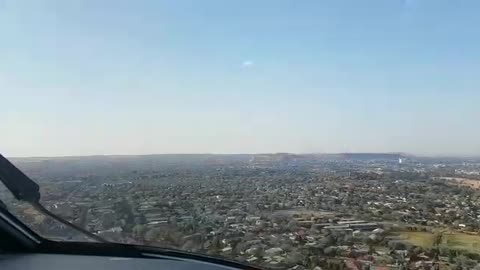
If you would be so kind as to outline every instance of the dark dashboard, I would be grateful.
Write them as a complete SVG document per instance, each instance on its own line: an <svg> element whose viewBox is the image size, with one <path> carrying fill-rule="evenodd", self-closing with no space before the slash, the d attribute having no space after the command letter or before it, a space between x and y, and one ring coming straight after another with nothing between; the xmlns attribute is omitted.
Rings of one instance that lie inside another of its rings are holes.
<svg viewBox="0 0 480 270"><path fill-rule="evenodd" d="M72 270L121 270L125 269L132 270L146 270L153 269L158 270L162 269L183 270L191 269L202 270L210 269L211 270L217 270L236 269L231 267L205 262L182 260L174 258L135 258L121 257L99 256L72 255L50 254L21 254L5 255L0 255L0 269L19 270L63 270L67 269Z"/></svg>

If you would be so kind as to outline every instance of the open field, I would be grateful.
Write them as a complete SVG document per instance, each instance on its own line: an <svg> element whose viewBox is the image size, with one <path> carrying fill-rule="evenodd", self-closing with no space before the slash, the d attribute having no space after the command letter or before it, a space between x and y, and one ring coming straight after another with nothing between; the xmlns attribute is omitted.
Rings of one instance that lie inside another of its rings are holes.
<svg viewBox="0 0 480 270"><path fill-rule="evenodd" d="M476 253L480 253L480 235L472 235L463 233L459 233L445 232L443 234L442 241L440 245L441 246L459 250L465 250ZM433 247L434 238L434 234L429 232L400 232L400 238L414 245L426 248L430 248Z"/></svg>
<svg viewBox="0 0 480 270"><path fill-rule="evenodd" d="M458 185L469 187L473 189L480 189L480 180L463 178L455 177L441 177L440 179L452 181L452 183L454 183Z"/></svg>
<svg viewBox="0 0 480 270"><path fill-rule="evenodd" d="M472 235L460 233L457 233L453 234L444 234L442 244L445 244L447 247L455 249L462 249L467 250L471 252L480 253L480 236L478 235Z"/></svg>
<svg viewBox="0 0 480 270"><path fill-rule="evenodd" d="M412 244L416 246L419 246L425 248L431 248L433 245L434 238L434 234L433 234L429 232L401 232L399 235L401 239Z"/></svg>

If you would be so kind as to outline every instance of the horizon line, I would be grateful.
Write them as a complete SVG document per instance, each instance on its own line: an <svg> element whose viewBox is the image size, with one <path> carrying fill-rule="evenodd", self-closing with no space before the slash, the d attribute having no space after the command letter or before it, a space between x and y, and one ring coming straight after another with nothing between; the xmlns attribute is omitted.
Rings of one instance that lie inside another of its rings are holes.
<svg viewBox="0 0 480 270"><path fill-rule="evenodd" d="M480 158L480 154L473 155L471 154L416 154L405 152L327 152L323 153L315 152L304 152L300 153L296 152L268 152L246 153L218 153L207 152L203 153L162 153L140 154L102 154L80 155L60 155L18 156L10 156L7 158L14 159L43 158L71 158L94 157L122 157L147 156L176 155L216 155L220 156L235 155L276 155L280 154L299 155L334 155L357 154L393 154L402 155L406 157L417 157L422 158L426 157L437 158Z"/></svg>

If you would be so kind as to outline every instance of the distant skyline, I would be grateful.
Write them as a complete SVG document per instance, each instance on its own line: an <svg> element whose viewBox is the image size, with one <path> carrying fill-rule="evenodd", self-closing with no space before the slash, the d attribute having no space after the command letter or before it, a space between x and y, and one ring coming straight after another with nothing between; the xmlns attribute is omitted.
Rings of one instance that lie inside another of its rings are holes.
<svg viewBox="0 0 480 270"><path fill-rule="evenodd" d="M177 153L147 154L149 153L141 154L106 154L84 155L70 155L48 156L49 155L41 156L7 156L5 157L11 160L36 159L76 158L105 157L105 158L109 157L113 158L118 157L137 157L160 156L191 156L200 155L217 156L254 155L270 155L283 154L305 156L311 155L324 156L333 155L356 154L399 154L406 155L401 158L404 159L429 158L441 158L464 159L471 159L476 160L480 159L480 155L467 155L458 154L448 155L436 154L428 155L405 153L393 153L389 152L375 153L370 153L358 152L352 153L347 153Z"/></svg>
<svg viewBox="0 0 480 270"><path fill-rule="evenodd" d="M271 0L222 1L218 0L138 1L24 1L0 0L0 135L0 153L15 157L38 156L130 155L173 153L277 153L401 152L422 155L480 156L480 30L480 1L420 0L351 0L303 1Z"/></svg>

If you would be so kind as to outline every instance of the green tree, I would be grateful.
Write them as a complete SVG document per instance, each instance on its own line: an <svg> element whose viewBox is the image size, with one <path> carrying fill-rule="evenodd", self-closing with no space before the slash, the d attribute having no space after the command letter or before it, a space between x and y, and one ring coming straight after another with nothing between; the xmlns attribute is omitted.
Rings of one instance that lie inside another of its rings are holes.
<svg viewBox="0 0 480 270"><path fill-rule="evenodd" d="M434 247L437 247L438 248L442 242L443 237L443 233L441 232L436 232L434 236L434 240L433 243Z"/></svg>
<svg viewBox="0 0 480 270"><path fill-rule="evenodd" d="M145 234L147 231L147 227L144 225L136 224L132 229L132 233L135 238L140 240L144 240Z"/></svg>

